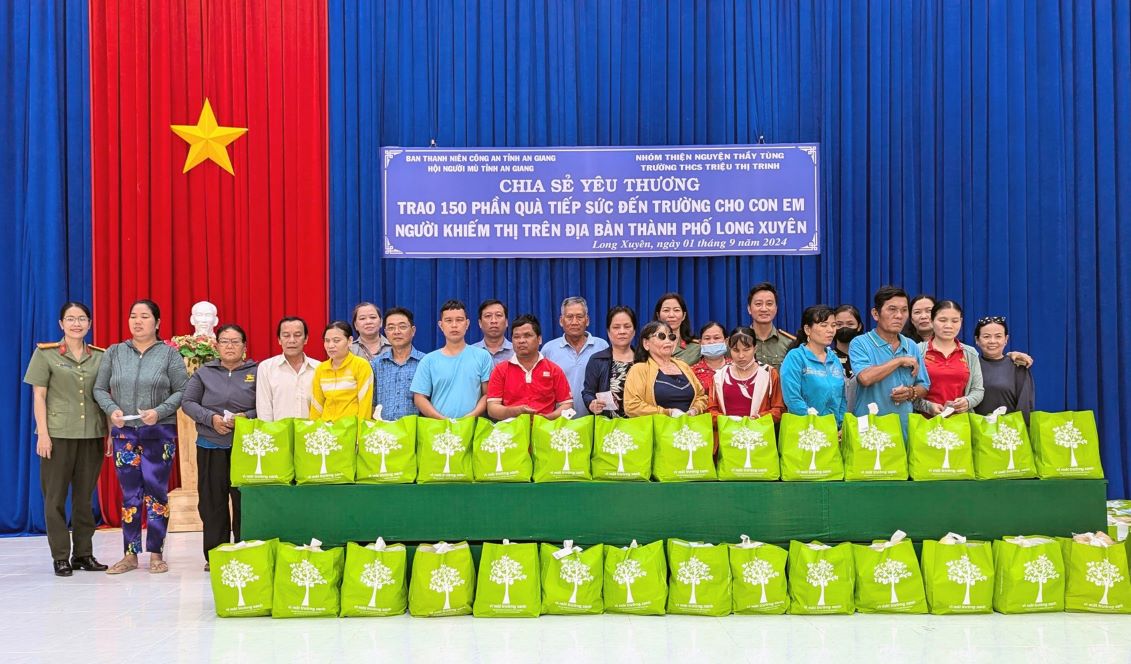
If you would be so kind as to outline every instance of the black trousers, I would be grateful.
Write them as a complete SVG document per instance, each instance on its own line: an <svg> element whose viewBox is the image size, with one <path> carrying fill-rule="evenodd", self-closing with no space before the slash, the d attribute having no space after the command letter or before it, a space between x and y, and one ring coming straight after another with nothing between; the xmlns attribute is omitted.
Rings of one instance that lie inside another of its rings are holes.
<svg viewBox="0 0 1131 664"><path fill-rule="evenodd" d="M198 493L198 511L203 524L203 550L206 562L210 550L219 545L231 542L233 534L236 542L240 540L240 494L238 489L231 486L230 479L231 449L213 449L197 447ZM231 511L229 514L229 498L231 502Z"/></svg>
<svg viewBox="0 0 1131 664"><path fill-rule="evenodd" d="M105 438L81 439L53 439L51 459L40 459L40 476L44 505L48 543L54 560L59 560L92 555L92 539L96 524L92 509L92 497L104 458ZM72 506L73 546L72 551L72 535L68 529L66 505L69 490Z"/></svg>

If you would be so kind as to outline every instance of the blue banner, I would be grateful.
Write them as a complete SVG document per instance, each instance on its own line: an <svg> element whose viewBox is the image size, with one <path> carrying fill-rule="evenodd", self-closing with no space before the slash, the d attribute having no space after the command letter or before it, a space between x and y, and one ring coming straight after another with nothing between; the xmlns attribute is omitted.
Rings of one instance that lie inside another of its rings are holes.
<svg viewBox="0 0 1131 664"><path fill-rule="evenodd" d="M759 254L814 255L820 253L819 164L817 144L780 144L772 145L543 148L382 148L384 255L390 258L429 258L714 256Z"/></svg>

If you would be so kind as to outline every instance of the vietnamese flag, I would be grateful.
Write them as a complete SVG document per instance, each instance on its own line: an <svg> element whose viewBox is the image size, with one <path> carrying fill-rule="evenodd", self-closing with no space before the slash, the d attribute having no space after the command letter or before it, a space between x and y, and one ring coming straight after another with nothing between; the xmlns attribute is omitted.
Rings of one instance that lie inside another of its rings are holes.
<svg viewBox="0 0 1131 664"><path fill-rule="evenodd" d="M239 323L248 333L248 356L259 361L280 352L274 337L277 320L284 315L302 316L311 326L312 340L307 352L320 357L319 332L328 315L327 7L324 0L92 0L90 4L90 72L94 336L100 346L127 339L128 306L138 298L150 298L162 306L161 339L191 332L188 319L193 303L207 299L218 307L221 323ZM248 129L224 146L232 174L208 158L183 173L191 145L173 131L171 125L197 125L207 100L219 126ZM112 464L107 462L99 488L105 521L118 525L120 496Z"/></svg>

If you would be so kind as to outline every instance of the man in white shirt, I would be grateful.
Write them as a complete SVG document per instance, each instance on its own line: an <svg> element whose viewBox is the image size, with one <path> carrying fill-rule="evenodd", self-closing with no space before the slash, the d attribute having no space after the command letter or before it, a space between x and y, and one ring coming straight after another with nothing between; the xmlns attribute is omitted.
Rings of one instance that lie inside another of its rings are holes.
<svg viewBox="0 0 1131 664"><path fill-rule="evenodd" d="M258 419L273 421L291 417L309 417L313 375L320 362L305 355L304 348L308 340L308 329L305 321L297 317L283 317L277 327L277 337L283 353L260 362L257 370L256 389L256 410Z"/></svg>

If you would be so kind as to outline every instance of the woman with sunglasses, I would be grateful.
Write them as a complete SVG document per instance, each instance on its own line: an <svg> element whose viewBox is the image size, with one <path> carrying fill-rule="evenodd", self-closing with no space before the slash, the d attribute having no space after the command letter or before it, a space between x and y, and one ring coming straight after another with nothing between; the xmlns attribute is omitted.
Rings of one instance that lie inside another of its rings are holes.
<svg viewBox="0 0 1131 664"><path fill-rule="evenodd" d="M778 423L785 409L779 371L768 364L764 364L756 360L756 337L753 328L741 326L734 329L726 342L731 361L716 372L709 391L709 410L715 414L756 417L770 415Z"/></svg>
<svg viewBox="0 0 1131 664"><path fill-rule="evenodd" d="M636 352L636 363L630 368L625 382L624 395L625 414L630 417L658 414L676 416L685 413L693 416L707 411L707 397L694 373L686 363L672 356L680 337L668 325L660 321L651 321L642 329L640 344Z"/></svg>
<svg viewBox="0 0 1131 664"><path fill-rule="evenodd" d="M1005 354L1004 350L1008 344L1009 334L1006 318L1001 316L990 316L978 319L974 331L975 341L981 353L979 359L984 388L984 398L973 410L980 415L989 415L999 407L1005 407L1008 412L1021 411L1027 419L1034 406L1034 382L1029 367L1031 360L1027 355L1016 353Z"/></svg>

